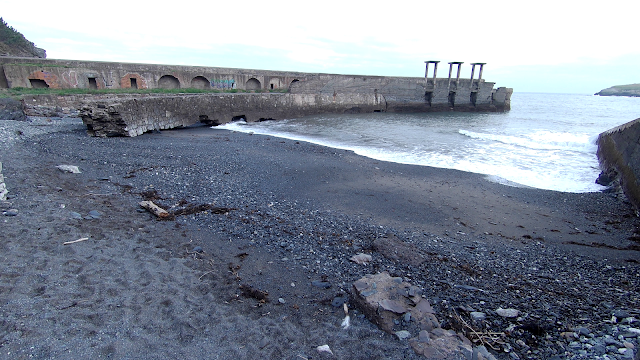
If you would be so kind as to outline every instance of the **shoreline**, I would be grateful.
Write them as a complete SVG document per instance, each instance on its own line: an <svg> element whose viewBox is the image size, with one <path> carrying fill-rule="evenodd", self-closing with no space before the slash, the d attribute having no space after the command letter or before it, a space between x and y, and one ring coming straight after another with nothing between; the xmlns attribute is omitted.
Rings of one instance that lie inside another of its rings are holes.
<svg viewBox="0 0 640 360"><path fill-rule="evenodd" d="M331 358L315 348L328 343L337 358L419 358L405 342L380 330L352 309L352 328L341 330L342 308L331 305L338 298L348 298L351 284L365 274L386 271L421 287L444 326L463 331L448 315L458 314L468 319L470 310L486 312L487 320L473 325L479 330L505 334L492 353L501 360L516 352L520 358L567 358L586 349L569 346L580 338L597 339L613 334L612 314L639 316L640 258L635 232L639 223L632 206L606 193L564 193L526 188L514 188L484 180L484 175L373 160L345 151L293 140L198 127L150 133L134 138L88 138L83 124L40 124L38 134L30 134L30 122L11 122L22 129L12 146L3 145L3 171L11 205L19 211L18 216L3 216L3 271L1 275L3 330L0 334L0 354L42 358L105 357L172 357L243 358L258 355L270 358ZM223 214L200 212L161 222L137 208L144 192L165 208L180 203L213 205L229 209ZM243 296L239 286L246 285L269 293L266 304ZM393 254L375 248L375 239L396 239L399 251ZM494 313L497 308L517 308L523 315L518 319L505 319ZM356 265L347 259L359 252L373 255L369 265ZM54 168L59 164L79 165L82 174L65 174ZM543 334L534 334L525 324L536 324ZM312 285L315 280L331 283L328 289ZM100 212L99 218L84 219L92 210ZM86 237L90 240L68 245L62 243ZM397 325L417 335L410 323ZM637 336L627 340L638 348ZM576 333L576 339L562 333Z"/></svg>

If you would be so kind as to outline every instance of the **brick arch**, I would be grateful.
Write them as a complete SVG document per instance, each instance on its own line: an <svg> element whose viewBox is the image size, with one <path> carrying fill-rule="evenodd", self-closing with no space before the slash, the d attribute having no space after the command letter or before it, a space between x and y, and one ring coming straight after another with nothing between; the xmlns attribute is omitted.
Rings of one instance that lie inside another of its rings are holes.
<svg viewBox="0 0 640 360"><path fill-rule="evenodd" d="M132 88L132 84L136 85L138 89L145 89L149 88L145 80L141 75L134 73L128 73L121 78L120 85L121 88ZM131 80L135 80L135 82L133 81Z"/></svg>
<svg viewBox="0 0 640 360"><path fill-rule="evenodd" d="M58 81L58 77L54 74L50 72L46 71L37 71L32 73L28 76L28 80L41 80L45 82L47 84L49 88L57 89L61 88Z"/></svg>

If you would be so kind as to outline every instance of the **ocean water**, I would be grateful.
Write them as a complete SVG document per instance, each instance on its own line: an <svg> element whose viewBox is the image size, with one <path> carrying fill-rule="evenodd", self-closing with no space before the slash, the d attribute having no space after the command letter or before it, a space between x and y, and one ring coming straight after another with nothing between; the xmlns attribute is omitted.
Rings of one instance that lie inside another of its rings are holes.
<svg viewBox="0 0 640 360"><path fill-rule="evenodd" d="M640 117L640 98L616 97L605 97L577 94L516 93L512 97L512 111L505 113L425 113L403 114L390 113L322 115L256 123L234 122L216 128L267 135L310 142L330 147L352 150L358 154L380 160L408 164L454 169L488 175L486 179L513 186L524 186L566 192L591 192L603 190L602 186L594 183L600 171L596 155L598 134L609 129Z"/></svg>

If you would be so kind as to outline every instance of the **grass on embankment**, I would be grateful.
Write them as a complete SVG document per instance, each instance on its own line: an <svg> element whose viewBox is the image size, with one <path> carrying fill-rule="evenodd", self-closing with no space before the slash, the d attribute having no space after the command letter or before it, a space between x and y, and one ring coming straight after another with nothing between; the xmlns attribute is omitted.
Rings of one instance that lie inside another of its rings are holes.
<svg viewBox="0 0 640 360"><path fill-rule="evenodd" d="M189 94L212 93L246 93L251 92L262 93L282 93L287 92L287 89L261 90L252 91L236 89L223 90L187 88L181 89L93 89L80 89L76 88L72 89L29 88L17 87L8 89L0 89L0 98L9 98L20 99L25 96L36 95L56 95L60 96L69 95L80 95L91 94L95 95L110 94Z"/></svg>

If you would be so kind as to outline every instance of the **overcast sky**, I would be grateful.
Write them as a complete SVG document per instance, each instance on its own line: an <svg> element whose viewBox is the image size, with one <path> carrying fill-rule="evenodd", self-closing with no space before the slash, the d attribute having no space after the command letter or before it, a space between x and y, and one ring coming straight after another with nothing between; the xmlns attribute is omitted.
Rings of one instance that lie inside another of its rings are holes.
<svg viewBox="0 0 640 360"><path fill-rule="evenodd" d="M486 62L483 78L522 92L594 93L611 85L640 83L640 44L638 40L638 0L576 1L554 0L512 1L425 1L266 1L140 1L28 1L0 0L0 17L38 46L45 49L49 58L210 66L350 74L405 76L424 76L424 60L441 60L438 77L447 77L449 61L464 61L462 76L469 77L472 62Z"/></svg>

